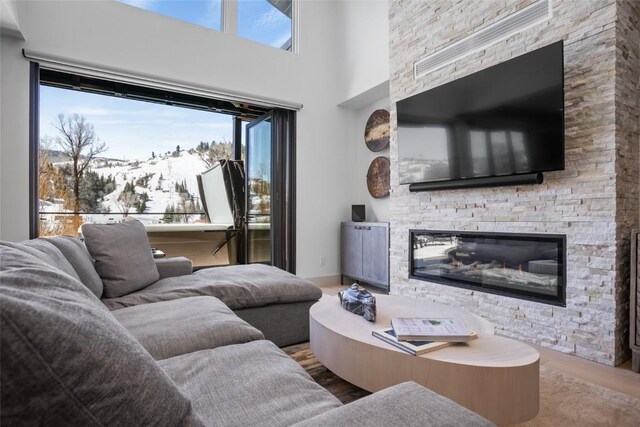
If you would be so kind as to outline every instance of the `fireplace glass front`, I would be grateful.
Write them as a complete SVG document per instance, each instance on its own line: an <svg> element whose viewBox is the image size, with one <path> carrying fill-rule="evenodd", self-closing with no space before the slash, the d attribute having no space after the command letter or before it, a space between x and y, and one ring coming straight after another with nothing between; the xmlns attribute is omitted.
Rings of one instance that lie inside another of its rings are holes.
<svg viewBox="0 0 640 427"><path fill-rule="evenodd" d="M531 300L557 305L565 306L565 272L566 236L551 234L527 234L464 232L427 230L410 230L410 274L411 278Z"/></svg>

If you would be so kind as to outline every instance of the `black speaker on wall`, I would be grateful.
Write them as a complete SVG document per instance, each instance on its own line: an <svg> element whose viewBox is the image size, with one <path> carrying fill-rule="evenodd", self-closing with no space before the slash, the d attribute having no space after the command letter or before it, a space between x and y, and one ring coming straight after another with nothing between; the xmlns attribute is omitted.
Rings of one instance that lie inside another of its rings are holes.
<svg viewBox="0 0 640 427"><path fill-rule="evenodd" d="M355 222L363 222L366 220L365 211L365 205L352 205L352 221Z"/></svg>

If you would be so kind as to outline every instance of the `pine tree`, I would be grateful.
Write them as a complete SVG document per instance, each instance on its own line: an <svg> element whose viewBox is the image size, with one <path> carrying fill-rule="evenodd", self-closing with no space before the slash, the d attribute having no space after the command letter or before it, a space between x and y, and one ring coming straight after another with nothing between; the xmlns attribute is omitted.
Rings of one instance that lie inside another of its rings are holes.
<svg viewBox="0 0 640 427"><path fill-rule="evenodd" d="M163 222L166 223L172 223L172 217L170 213L170 205L169 205L165 207L165 211L163 217Z"/></svg>

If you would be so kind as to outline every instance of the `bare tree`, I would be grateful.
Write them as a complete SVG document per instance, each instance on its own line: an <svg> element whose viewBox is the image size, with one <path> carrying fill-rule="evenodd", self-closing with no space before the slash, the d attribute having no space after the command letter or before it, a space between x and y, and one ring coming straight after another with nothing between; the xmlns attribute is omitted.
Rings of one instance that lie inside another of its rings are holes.
<svg viewBox="0 0 640 427"><path fill-rule="evenodd" d="M232 158L232 142L222 142L218 143L214 141L212 141L208 148L204 150L198 151L198 155L208 168L212 167L216 161L224 159L228 159Z"/></svg>
<svg viewBox="0 0 640 427"><path fill-rule="evenodd" d="M72 162L73 196L74 198L74 212L80 212L80 182L87 167L93 158L97 155L107 150L105 143L103 143L96 137L93 125L82 116L75 114L67 118L63 114L59 114L52 125L61 133L56 139L56 143L65 154L69 157Z"/></svg>
<svg viewBox="0 0 640 427"><path fill-rule="evenodd" d="M115 202L117 209L122 213L124 217L128 216L129 212L134 205L136 201L136 196L134 192L122 191L118 198Z"/></svg>
<svg viewBox="0 0 640 427"><path fill-rule="evenodd" d="M43 137L40 141L40 146L38 156L39 165L38 168L38 195L40 202L40 211L44 202L52 202L57 199L63 199L66 207L71 206L71 199L68 193L67 187L64 182L64 177L60 170L54 166L49 154L53 142L51 138L47 137Z"/></svg>

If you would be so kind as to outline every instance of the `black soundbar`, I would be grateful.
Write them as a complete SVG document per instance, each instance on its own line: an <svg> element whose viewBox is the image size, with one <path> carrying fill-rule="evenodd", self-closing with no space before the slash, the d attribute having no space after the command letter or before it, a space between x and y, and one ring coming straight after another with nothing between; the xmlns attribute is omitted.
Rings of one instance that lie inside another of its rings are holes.
<svg viewBox="0 0 640 427"><path fill-rule="evenodd" d="M534 173L517 175L477 178L456 180L414 183L409 185L409 191L414 192L463 189L468 188L489 187L519 185L524 185L541 184L543 181L543 174L540 172Z"/></svg>

